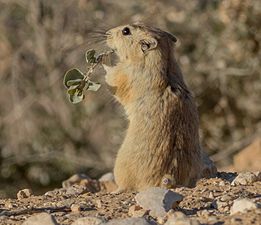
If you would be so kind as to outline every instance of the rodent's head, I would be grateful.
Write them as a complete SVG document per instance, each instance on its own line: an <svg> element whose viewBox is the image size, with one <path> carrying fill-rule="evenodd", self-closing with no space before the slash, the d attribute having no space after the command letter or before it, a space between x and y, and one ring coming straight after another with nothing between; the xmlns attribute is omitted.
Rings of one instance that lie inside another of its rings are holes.
<svg viewBox="0 0 261 225"><path fill-rule="evenodd" d="M107 40L107 45L115 51L121 62L125 62L128 61L132 63L138 62L142 63L144 58L157 52L161 52L160 57L164 56L162 50L171 49L173 43L178 40L171 34L156 28L150 27L140 23L136 23L136 24L120 26L109 30L106 32ZM168 51L165 52L168 54Z"/></svg>
<svg viewBox="0 0 261 225"><path fill-rule="evenodd" d="M136 23L136 24L121 26L111 29L106 32L107 44L114 52L113 56L118 55L116 65L112 66L105 66L106 74L106 81L112 92L123 105L126 105L146 95L147 96L150 91L161 93L173 83L173 79L180 79L179 83L182 83L181 73L177 72L179 70L176 64L173 51L173 46L177 39L169 33L159 29Z"/></svg>

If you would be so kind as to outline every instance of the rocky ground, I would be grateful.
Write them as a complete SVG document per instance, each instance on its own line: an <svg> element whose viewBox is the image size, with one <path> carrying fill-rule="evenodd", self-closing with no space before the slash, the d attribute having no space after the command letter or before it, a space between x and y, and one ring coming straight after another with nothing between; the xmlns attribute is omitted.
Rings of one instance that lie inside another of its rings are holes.
<svg viewBox="0 0 261 225"><path fill-rule="evenodd" d="M50 191L40 196L36 196L28 189L20 190L17 194L17 199L4 199L0 200L0 224L48 225L57 224L89 225L106 224L128 224L132 225L161 224L169 225L173 224L186 225L211 224L215 225L228 224L261 224L261 172L228 173L220 172L216 178L206 179L200 179L195 188L189 188L181 187L169 190L161 188L151 188L143 192L137 193L128 193L114 194L110 192L116 187L111 174L107 174L99 180L92 180L83 175L75 175L63 183L63 188Z"/></svg>

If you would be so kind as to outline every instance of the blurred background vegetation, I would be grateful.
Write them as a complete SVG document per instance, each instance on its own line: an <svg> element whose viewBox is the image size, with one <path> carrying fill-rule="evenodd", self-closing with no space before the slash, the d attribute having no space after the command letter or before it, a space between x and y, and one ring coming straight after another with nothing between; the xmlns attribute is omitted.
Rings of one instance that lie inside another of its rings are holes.
<svg viewBox="0 0 261 225"><path fill-rule="evenodd" d="M232 159L232 155L249 143L255 136L260 135L261 119L260 45L261 37L260 27L261 21L261 2L257 0L186 0L167 0L163 1L151 0L140 1L87 0L0 0L0 139L0 197L14 196L18 189L29 187L33 188L34 193L41 193L46 189L61 186L61 181L78 172L83 172L93 177L98 177L103 173L112 169L116 152L123 138L126 124L122 110L114 101L104 87L96 93L88 95L83 103L76 105L69 103L62 82L64 72L72 67L85 68L84 52L91 47L96 47L96 40L92 33L99 28L108 28L137 21L144 21L152 25L171 32L177 36L179 40L176 46L176 56L184 73L185 79L196 98L200 114L201 126L200 134L203 147L213 158L219 166L228 165ZM103 82L104 71L100 70L95 79Z"/></svg>

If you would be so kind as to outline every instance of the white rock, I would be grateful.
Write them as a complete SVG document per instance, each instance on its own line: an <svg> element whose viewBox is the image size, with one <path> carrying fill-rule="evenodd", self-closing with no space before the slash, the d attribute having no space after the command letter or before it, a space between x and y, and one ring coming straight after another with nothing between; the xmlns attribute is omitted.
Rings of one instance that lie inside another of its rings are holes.
<svg viewBox="0 0 261 225"><path fill-rule="evenodd" d="M230 214L234 214L239 212L243 212L241 213L248 211L246 210L255 209L257 208L257 204L256 204L252 201L249 199L245 198L243 199L238 199L234 200L234 202L230 210Z"/></svg>
<svg viewBox="0 0 261 225"><path fill-rule="evenodd" d="M200 224L197 220L188 218L186 215L180 212L175 212L168 215L168 219L166 223L163 225L175 225L173 224L178 225L200 225Z"/></svg>
<svg viewBox="0 0 261 225"><path fill-rule="evenodd" d="M236 185L246 185L251 184L257 181L258 179L258 178L255 173L251 172L241 172L243 173L239 173L237 177L232 181L231 185L235 186Z"/></svg>
<svg viewBox="0 0 261 225"><path fill-rule="evenodd" d="M108 172L110 173L107 173L101 176L99 179L100 182L110 181L114 181L114 176L112 172Z"/></svg>
<svg viewBox="0 0 261 225"><path fill-rule="evenodd" d="M76 221L71 224L72 225L99 225L103 223L104 222L100 219L96 217L83 217L76 220Z"/></svg>
<svg viewBox="0 0 261 225"><path fill-rule="evenodd" d="M129 209L128 214L129 216L134 217L142 217L146 215L147 213L148 215L148 210L146 210L141 207L137 205L132 205Z"/></svg>
<svg viewBox="0 0 261 225"><path fill-rule="evenodd" d="M18 191L17 195L17 199L19 200L30 197L31 195L32 197L32 190L30 189L25 189Z"/></svg>
<svg viewBox="0 0 261 225"><path fill-rule="evenodd" d="M53 216L47 213L41 213L33 215L30 217L25 221L24 221L22 225L58 225L58 224Z"/></svg>
<svg viewBox="0 0 261 225"><path fill-rule="evenodd" d="M73 186L75 184L81 184L79 183L83 180L91 180L91 178L84 174L75 174L73 175L69 178L66 180L62 182L62 186L63 188L67 188Z"/></svg>
<svg viewBox="0 0 261 225"><path fill-rule="evenodd" d="M257 171L253 173L257 176L256 177L257 181L261 181L261 171Z"/></svg>
<svg viewBox="0 0 261 225"><path fill-rule="evenodd" d="M152 225L144 218L129 218L125 219L118 219L112 220L107 223L103 223L102 225Z"/></svg>
<svg viewBox="0 0 261 225"><path fill-rule="evenodd" d="M139 193L135 196L135 199L138 205L140 205L143 209L148 210L150 211L150 215L154 217L164 217L166 213L167 212L171 209L176 207L181 200L182 202L183 196L179 194L169 190L157 187L153 187Z"/></svg>

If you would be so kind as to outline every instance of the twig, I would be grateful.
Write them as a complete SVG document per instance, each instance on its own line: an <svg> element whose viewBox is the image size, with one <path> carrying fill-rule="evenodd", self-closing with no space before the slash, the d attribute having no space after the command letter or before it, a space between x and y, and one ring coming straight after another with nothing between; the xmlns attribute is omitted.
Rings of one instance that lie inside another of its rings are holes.
<svg viewBox="0 0 261 225"><path fill-rule="evenodd" d="M48 213L57 212L69 212L72 210L68 207L64 206L62 207L52 207L36 208L32 207L32 208L16 210L12 211L9 211L5 210L0 213L0 216L16 216L24 214L30 214L42 212L50 212Z"/></svg>

